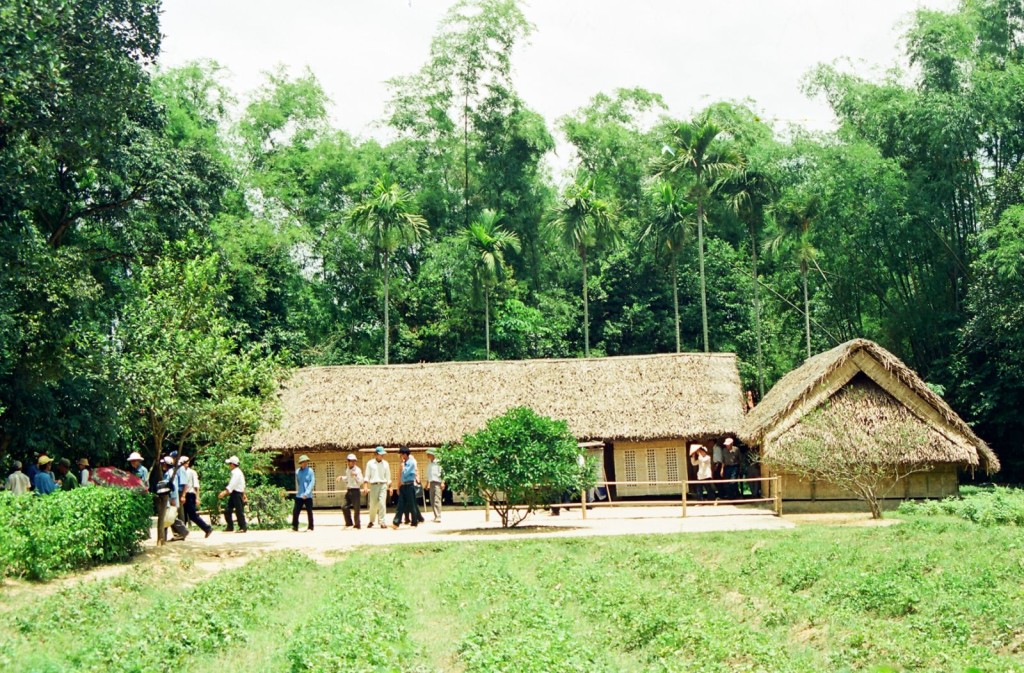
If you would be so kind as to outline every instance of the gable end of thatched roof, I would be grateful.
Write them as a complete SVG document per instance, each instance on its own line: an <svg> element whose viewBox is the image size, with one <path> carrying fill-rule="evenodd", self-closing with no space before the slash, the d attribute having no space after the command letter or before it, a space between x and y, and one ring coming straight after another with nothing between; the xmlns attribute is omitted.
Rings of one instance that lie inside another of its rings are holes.
<svg viewBox="0 0 1024 673"><path fill-rule="evenodd" d="M862 372L886 390L922 420L927 422L953 442L963 442L975 448L978 460L966 464L978 464L989 473L999 470L999 462L994 453L948 405L944 400L931 390L912 369L879 345L866 339L855 339L812 357L782 378L765 397L745 418L740 437L748 445L761 445L780 435L796 424L803 415L816 408L838 392L858 374Z"/></svg>

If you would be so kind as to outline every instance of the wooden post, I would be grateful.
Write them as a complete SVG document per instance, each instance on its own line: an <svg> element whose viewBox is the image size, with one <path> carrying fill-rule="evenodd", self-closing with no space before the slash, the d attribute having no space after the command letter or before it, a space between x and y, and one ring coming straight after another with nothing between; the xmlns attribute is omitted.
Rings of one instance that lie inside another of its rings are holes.
<svg viewBox="0 0 1024 673"><path fill-rule="evenodd" d="M775 504L775 516L781 516L782 512L782 506L780 477L777 475L773 477Z"/></svg>
<svg viewBox="0 0 1024 673"><path fill-rule="evenodd" d="M587 516L587 503L586 490L581 490L581 505L582 519L586 520Z"/></svg>
<svg viewBox="0 0 1024 673"><path fill-rule="evenodd" d="M490 520L490 503L489 499L485 499L485 522L489 522Z"/></svg>
<svg viewBox="0 0 1024 673"><path fill-rule="evenodd" d="M684 519L687 515L687 492L688 484L687 480L681 480L682 502L682 516Z"/></svg>

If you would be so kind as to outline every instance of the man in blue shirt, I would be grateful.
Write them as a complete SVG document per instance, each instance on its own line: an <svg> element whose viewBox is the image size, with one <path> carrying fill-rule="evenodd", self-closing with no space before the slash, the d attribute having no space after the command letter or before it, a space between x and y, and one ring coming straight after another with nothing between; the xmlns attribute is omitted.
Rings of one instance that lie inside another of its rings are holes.
<svg viewBox="0 0 1024 673"><path fill-rule="evenodd" d="M417 462L411 455L410 449L406 446L401 446L400 452L403 463L401 471L398 504L392 528L397 530L402 519L402 515L407 512L411 513L411 526L416 527L423 519L416 502L415 487L419 480L417 473Z"/></svg>
<svg viewBox="0 0 1024 673"><path fill-rule="evenodd" d="M310 466L310 458L306 455L301 455L298 462L300 467L296 472L296 493L294 503L292 519L292 531L298 531L298 522L300 511L305 508L307 515L307 531L314 531L313 509L313 492L315 484L315 472Z"/></svg>
<svg viewBox="0 0 1024 673"><path fill-rule="evenodd" d="M51 473L52 465L52 460L45 454L38 459L38 470L33 480L33 487L36 493L40 495L47 495L57 490L57 485Z"/></svg>

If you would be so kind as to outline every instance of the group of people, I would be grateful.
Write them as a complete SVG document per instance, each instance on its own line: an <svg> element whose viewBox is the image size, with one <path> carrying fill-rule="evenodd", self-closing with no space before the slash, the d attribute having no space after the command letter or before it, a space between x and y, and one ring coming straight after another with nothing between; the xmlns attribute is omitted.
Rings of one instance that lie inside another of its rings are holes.
<svg viewBox="0 0 1024 673"><path fill-rule="evenodd" d="M344 473L336 477L336 481L345 483L345 494L343 512L346 528L361 529L361 498L365 493L368 503L368 528L387 528L387 499L389 494L398 496L396 512L390 525L391 529L398 529L403 521L413 527L425 521L417 503L416 490L421 484L416 460L407 446L400 447L401 465L398 489L391 488L392 477L390 464L385 460L386 450L379 445L375 450L373 459L366 464L365 474L358 465L356 455L349 453L346 458L347 466ZM307 521L307 531L314 531L313 500L316 478L308 456L300 455L295 479L296 491L292 519L292 531L299 531L299 515L305 509ZM441 521L442 494L444 489L443 472L434 451L429 449L426 479L435 523Z"/></svg>
<svg viewBox="0 0 1024 673"><path fill-rule="evenodd" d="M696 497L701 500L715 499L736 500L741 498L740 480L752 480L746 482L750 489L750 497L760 497L760 470L756 461L747 452L743 452L732 437L726 437L723 441L715 443L710 454L704 444L694 443L689 446L690 463L696 468ZM715 480L724 480L718 484Z"/></svg>
<svg viewBox="0 0 1024 673"><path fill-rule="evenodd" d="M93 485L91 469L88 458L79 458L73 471L70 459L64 458L55 461L44 451L37 456L35 464L31 464L23 472L23 463L15 460L12 466L13 470L3 484L7 490L17 495L31 493L39 495L47 495L60 490L70 490L83 486Z"/></svg>
<svg viewBox="0 0 1024 673"><path fill-rule="evenodd" d="M206 539L213 533L213 527L199 515L200 495L200 481L197 471L192 467L188 456L177 457L172 454L162 458L163 479L157 485L157 494L168 498L159 530L164 540L177 541L184 540L189 534L187 523L194 523L203 531ZM237 518L237 533L245 533L248 529L245 514L245 505L247 501L245 476L241 468L238 456L232 456L224 461L230 468L229 482L218 495L219 499L228 498L224 512L226 533L236 531L235 522ZM134 453L129 457L129 461L138 476L144 476L138 471L145 470L140 454ZM168 530L172 534L168 539Z"/></svg>

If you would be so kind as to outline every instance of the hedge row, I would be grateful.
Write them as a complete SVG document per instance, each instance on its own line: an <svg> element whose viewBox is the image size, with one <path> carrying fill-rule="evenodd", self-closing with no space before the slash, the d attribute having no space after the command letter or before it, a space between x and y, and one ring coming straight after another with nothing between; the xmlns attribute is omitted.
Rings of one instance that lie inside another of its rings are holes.
<svg viewBox="0 0 1024 673"><path fill-rule="evenodd" d="M128 559L139 550L140 543L147 538L151 523L152 503L151 496L119 488L91 487L58 492L45 496L26 495L18 496L0 491L0 577L22 577L32 579L46 579L69 570Z"/></svg>

